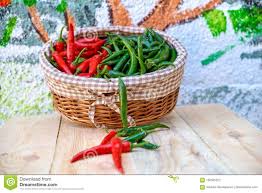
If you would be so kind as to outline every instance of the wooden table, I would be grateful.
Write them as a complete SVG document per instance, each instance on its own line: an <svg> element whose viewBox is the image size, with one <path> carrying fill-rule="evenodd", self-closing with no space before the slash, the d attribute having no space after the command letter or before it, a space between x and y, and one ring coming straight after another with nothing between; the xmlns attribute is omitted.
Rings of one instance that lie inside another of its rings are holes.
<svg viewBox="0 0 262 193"><path fill-rule="evenodd" d="M256 128L246 120L239 117L223 106L213 105L201 105L177 107L178 108L160 121L167 124L172 128L169 130L164 130L151 134L147 139L162 146L157 151L153 151L138 149L135 152L123 154L123 164L127 174L221 174L262 174L262 131ZM98 144L104 135L106 134L104 130L84 127L70 122L57 114L51 114L25 118L15 118L8 121L0 130L0 174L10 173L17 174L117 174L110 155L101 156L71 164L68 162L72 155L84 149Z"/></svg>

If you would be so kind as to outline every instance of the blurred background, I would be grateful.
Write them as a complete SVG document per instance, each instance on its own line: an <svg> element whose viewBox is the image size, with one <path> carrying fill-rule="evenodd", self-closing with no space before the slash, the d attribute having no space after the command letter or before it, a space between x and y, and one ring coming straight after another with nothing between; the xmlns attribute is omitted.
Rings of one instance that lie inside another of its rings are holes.
<svg viewBox="0 0 262 193"><path fill-rule="evenodd" d="M152 27L166 32L179 40L187 48L188 55L183 82L180 92L179 105L188 104L221 103L247 119L262 130L262 0L160 0L70 0L0 0L0 121L0 125L10 118L16 115L21 115L25 116L35 114L48 113L53 111L50 95L43 79L43 74L39 64L38 55L46 35L50 38L57 38L60 30L65 23L65 17L73 17L77 27L119 25L128 25Z"/></svg>

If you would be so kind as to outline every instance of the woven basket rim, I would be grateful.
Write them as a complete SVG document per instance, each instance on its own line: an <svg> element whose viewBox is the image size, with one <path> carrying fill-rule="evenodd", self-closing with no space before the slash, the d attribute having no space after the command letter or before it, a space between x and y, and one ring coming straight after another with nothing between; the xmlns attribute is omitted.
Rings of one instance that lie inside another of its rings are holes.
<svg viewBox="0 0 262 193"><path fill-rule="evenodd" d="M40 53L40 59L41 65L44 70L45 75L50 78L60 82L69 84L82 85L83 83L87 85L91 85L95 83L97 85L101 85L108 84L108 80L101 78L88 78L77 76L67 74L60 71L51 64L44 55L50 50L50 43L56 40L52 39L45 43ZM139 82L143 77L143 83L149 83L152 77L157 76L166 76L167 74L171 74L184 65L184 62L180 61L185 61L187 54L186 50L178 40L174 38L159 30L154 30L163 36L169 44L173 46L177 51L177 57L174 63L175 67L171 66L167 67L167 68L148 73L142 75L126 77L122 78L128 87L129 82ZM75 36L78 36L84 33L101 32L105 32L109 31L115 32L135 34L142 33L146 28L138 27L114 26L110 26L108 27L93 27L79 28L76 32ZM116 78L110 78L110 82L115 85L119 79ZM63 36L66 37L66 35Z"/></svg>

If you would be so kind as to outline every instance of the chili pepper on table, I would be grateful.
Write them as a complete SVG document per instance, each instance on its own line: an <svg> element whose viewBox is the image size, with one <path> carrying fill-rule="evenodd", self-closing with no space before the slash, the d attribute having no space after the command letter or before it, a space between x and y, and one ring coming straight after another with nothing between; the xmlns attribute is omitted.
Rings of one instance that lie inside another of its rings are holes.
<svg viewBox="0 0 262 193"><path fill-rule="evenodd" d="M122 36L118 35L118 36L122 41L123 43L126 47L129 53L130 57L130 67L127 73L127 75L131 75L137 72L137 64L138 62L136 57L135 52L134 50L126 39Z"/></svg>
<svg viewBox="0 0 262 193"><path fill-rule="evenodd" d="M106 144L110 142L112 138L116 136L117 132L116 130L111 130L103 139L100 144L101 145L102 145Z"/></svg>
<svg viewBox="0 0 262 193"><path fill-rule="evenodd" d="M139 143L135 145L137 146L135 147L140 147L145 149L152 150L158 149L160 146L156 144L154 144L150 142L143 140Z"/></svg>
<svg viewBox="0 0 262 193"><path fill-rule="evenodd" d="M154 123L152 124L151 124L140 126L129 127L123 128L117 131L117 136L120 137L124 137L132 135L142 130L147 131L153 130L157 128L168 128L170 127L164 124L158 123Z"/></svg>
<svg viewBox="0 0 262 193"><path fill-rule="evenodd" d="M69 26L68 36L67 43L67 63L70 64L74 61L75 55L74 39L74 27L72 23L70 23Z"/></svg>
<svg viewBox="0 0 262 193"><path fill-rule="evenodd" d="M112 152L112 144L110 143L107 144L95 146L91 148L89 148L80 152L73 156L73 157L70 162L72 163L77 161L83 159L93 156L108 154L111 154ZM130 152L132 149L133 144L127 141L123 141L122 144L122 151L123 153ZM135 148L135 145L134 146Z"/></svg>
<svg viewBox="0 0 262 193"><path fill-rule="evenodd" d="M65 27L64 25L61 29L59 37L59 39L55 42L54 47L56 51L60 52L64 51L65 45L65 41L62 36L63 31Z"/></svg>
<svg viewBox="0 0 262 193"><path fill-rule="evenodd" d="M127 92L126 87L124 83L120 77L118 80L119 95L120 107L120 115L122 122L123 127L128 127L127 112Z"/></svg>
<svg viewBox="0 0 262 193"><path fill-rule="evenodd" d="M124 174L124 171L122 165L122 158L121 153L122 155L122 140L118 138L113 138L111 142L112 146L112 157L115 165L118 171L122 174Z"/></svg>
<svg viewBox="0 0 262 193"><path fill-rule="evenodd" d="M133 135L129 136L124 139L126 141L130 141L128 142L134 143L138 142L144 139L149 133L149 132L142 130L140 132L136 133Z"/></svg>

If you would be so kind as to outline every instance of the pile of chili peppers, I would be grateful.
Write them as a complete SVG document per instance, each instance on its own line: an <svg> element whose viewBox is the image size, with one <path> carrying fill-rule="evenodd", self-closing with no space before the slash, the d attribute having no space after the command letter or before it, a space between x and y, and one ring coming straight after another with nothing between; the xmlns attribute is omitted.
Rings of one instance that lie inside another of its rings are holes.
<svg viewBox="0 0 262 193"><path fill-rule="evenodd" d="M139 75L165 68L173 64L177 56L176 49L171 46L164 40L162 36L151 29L147 28L143 34L139 35L124 36L112 33L106 33L107 37L101 38L102 37L84 38L75 39L74 34L74 28L72 24L69 24L68 36L66 41L62 36L63 28L61 30L59 38L51 47L51 58L46 55L50 63L58 69L63 72L71 75L75 75L90 78L88 77L107 78L114 78Z"/></svg>
<svg viewBox="0 0 262 193"><path fill-rule="evenodd" d="M124 170L122 164L122 159L121 157L122 153L132 152L134 148L142 148L150 150L154 150L160 147L157 145L145 140L148 135L153 132L158 128L169 128L168 126L160 123L156 123L140 126L128 127L127 114L127 94L126 87L123 81L119 77L119 83L118 81L119 88L120 110L120 114L122 122L123 128L116 130L112 130L104 137L99 145L82 151L73 156L71 163L94 156L95 155L111 154L116 168L121 174L124 174Z"/></svg>

